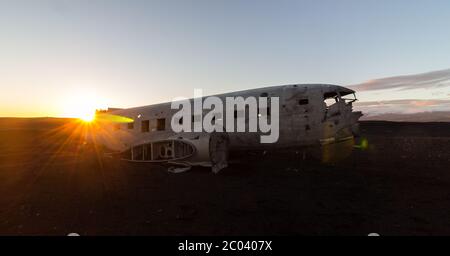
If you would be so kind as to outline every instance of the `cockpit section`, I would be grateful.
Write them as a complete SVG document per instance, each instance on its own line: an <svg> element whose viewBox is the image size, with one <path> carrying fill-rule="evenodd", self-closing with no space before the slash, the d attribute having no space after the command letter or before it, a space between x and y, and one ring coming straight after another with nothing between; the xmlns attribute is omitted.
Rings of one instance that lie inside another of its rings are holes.
<svg viewBox="0 0 450 256"><path fill-rule="evenodd" d="M324 92L323 97L324 106L325 112L325 119L340 115L346 112L352 112L352 103L357 100L354 91L346 88L339 89L332 91Z"/></svg>
<svg viewBox="0 0 450 256"><path fill-rule="evenodd" d="M346 139L359 134L358 119L362 116L361 112L353 112L353 104L357 99L354 91L344 87L339 87L337 86L323 91L323 108L324 110L322 123L324 131L324 140L330 140L337 141Z"/></svg>

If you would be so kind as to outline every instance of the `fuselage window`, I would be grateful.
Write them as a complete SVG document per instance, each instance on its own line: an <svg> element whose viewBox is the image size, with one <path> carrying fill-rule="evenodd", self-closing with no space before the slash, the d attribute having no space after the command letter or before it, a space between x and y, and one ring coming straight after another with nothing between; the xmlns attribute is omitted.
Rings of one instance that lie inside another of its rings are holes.
<svg viewBox="0 0 450 256"><path fill-rule="evenodd" d="M129 130L130 129L134 129L134 122L129 123L127 125Z"/></svg>
<svg viewBox="0 0 450 256"><path fill-rule="evenodd" d="M309 104L309 100L307 99L300 99L298 103L300 104L298 105L305 105Z"/></svg>
<svg viewBox="0 0 450 256"><path fill-rule="evenodd" d="M165 129L165 118L159 118L161 119L157 119L157 131L164 131Z"/></svg>
<svg viewBox="0 0 450 256"><path fill-rule="evenodd" d="M141 132L149 132L149 126L150 128L149 121L150 120L143 120L141 123Z"/></svg>

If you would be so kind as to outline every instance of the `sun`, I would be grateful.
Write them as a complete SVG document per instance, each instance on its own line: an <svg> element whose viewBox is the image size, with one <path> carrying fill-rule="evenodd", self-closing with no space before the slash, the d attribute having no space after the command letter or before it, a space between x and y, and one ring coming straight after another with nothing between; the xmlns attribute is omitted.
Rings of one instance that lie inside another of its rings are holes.
<svg viewBox="0 0 450 256"><path fill-rule="evenodd" d="M73 118L77 118L86 123L94 121L96 116L96 109L95 104L91 103L86 103L85 101L81 100L80 99L79 104L74 104L69 113L68 116Z"/></svg>
<svg viewBox="0 0 450 256"><path fill-rule="evenodd" d="M89 123L95 121L96 113L96 109L106 109L105 105L100 97L96 94L91 91L87 90L78 90L74 91L71 91L69 95L63 99L64 104L63 111L63 116L67 117L76 118L86 123Z"/></svg>
<svg viewBox="0 0 450 256"><path fill-rule="evenodd" d="M88 123L94 121L95 119L95 111L93 112L92 111L82 114L79 115L79 119L80 119L84 122Z"/></svg>

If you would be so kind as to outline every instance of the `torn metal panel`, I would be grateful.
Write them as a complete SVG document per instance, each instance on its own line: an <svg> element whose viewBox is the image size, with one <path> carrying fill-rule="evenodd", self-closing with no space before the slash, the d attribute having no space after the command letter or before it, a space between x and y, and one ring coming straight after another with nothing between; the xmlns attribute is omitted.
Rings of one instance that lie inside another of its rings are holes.
<svg viewBox="0 0 450 256"><path fill-rule="evenodd" d="M193 144L196 149L196 153L191 157L182 160L176 161L169 161L172 163L182 163L194 166L198 166L211 167L213 172L217 173L228 166L229 146L229 141L227 133L211 133L209 134L203 133L199 134L191 134L180 138L187 140Z"/></svg>
<svg viewBox="0 0 450 256"><path fill-rule="evenodd" d="M128 161L135 162L160 163L165 163L188 166L198 166L211 167L213 172L217 173L222 169L228 166L228 138L226 133L192 133L179 136L173 136L166 139L158 139L135 145L119 153L121 159Z"/></svg>

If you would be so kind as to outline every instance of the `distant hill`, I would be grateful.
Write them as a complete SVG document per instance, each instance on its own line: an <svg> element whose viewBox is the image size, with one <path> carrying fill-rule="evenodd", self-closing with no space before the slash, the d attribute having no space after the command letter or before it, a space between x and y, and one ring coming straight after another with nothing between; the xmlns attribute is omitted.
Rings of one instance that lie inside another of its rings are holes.
<svg viewBox="0 0 450 256"><path fill-rule="evenodd" d="M408 122L450 122L450 111L435 111L433 112L425 112L406 114L393 113L389 113L373 115L365 115L359 120L376 120L385 121Z"/></svg>

